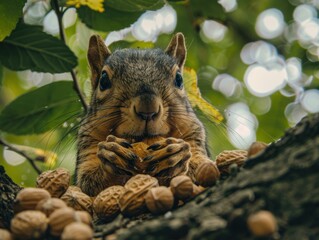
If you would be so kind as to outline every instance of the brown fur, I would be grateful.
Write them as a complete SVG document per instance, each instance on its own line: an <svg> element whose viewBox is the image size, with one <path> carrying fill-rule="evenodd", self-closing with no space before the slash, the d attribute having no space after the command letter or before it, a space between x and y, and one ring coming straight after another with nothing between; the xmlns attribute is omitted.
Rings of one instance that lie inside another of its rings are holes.
<svg viewBox="0 0 319 240"><path fill-rule="evenodd" d="M109 186L117 184L123 184L133 175L141 172L136 163L139 158L132 150L130 143L141 141L150 143L153 138L154 142L148 149L149 155L144 158L145 166L144 173L168 180L177 175L186 174L193 179L196 168L201 162L209 160L205 146L205 132L202 124L198 119L192 109L184 89L177 88L174 83L177 70L182 72L186 56L184 36L179 32L172 39L166 50L154 49L143 50L131 49L117 50L112 54L99 36L91 36L88 54L92 75L92 86L93 90L89 112L83 120L78 136L78 152L76 172L77 185L86 193L93 196ZM111 84L110 88L102 91L99 87L102 70L106 72Z"/></svg>

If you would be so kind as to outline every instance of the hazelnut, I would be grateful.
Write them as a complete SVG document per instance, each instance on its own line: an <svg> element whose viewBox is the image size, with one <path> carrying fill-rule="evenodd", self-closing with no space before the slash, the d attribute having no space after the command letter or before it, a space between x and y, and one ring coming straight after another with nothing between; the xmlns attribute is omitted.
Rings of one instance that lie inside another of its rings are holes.
<svg viewBox="0 0 319 240"><path fill-rule="evenodd" d="M264 236L268 236L271 235L277 231L277 223L276 219L272 213L268 211L262 210L249 216L247 222L249 230L256 236L260 237Z"/></svg>
<svg viewBox="0 0 319 240"><path fill-rule="evenodd" d="M70 174L68 170L61 168L56 168L58 169L46 171L39 175L36 182L37 187L45 189L49 192L50 192L51 196L54 197L58 198L62 196L66 191L69 185L70 179Z"/></svg>
<svg viewBox="0 0 319 240"><path fill-rule="evenodd" d="M147 208L154 214L157 214L164 213L172 209L174 204L174 198L173 194L170 190L169 188L162 186L158 187L155 187L150 189L145 196L145 200Z"/></svg>
<svg viewBox="0 0 319 240"><path fill-rule="evenodd" d="M44 199L39 202L36 206L35 209L40 211L46 214L47 217L49 217L53 211L54 212L57 209L65 207L67 207L66 203L60 199L56 198L50 198L48 199Z"/></svg>
<svg viewBox="0 0 319 240"><path fill-rule="evenodd" d="M48 224L48 220L45 214L39 211L29 210L18 213L17 215L13 216L15 217L11 220L11 231L14 237L20 239L42 239L42 238L46 231Z"/></svg>
<svg viewBox="0 0 319 240"><path fill-rule="evenodd" d="M118 203L119 199L122 195L126 189L122 186L116 185L108 188L99 193L95 199L93 203L93 209L95 213L99 219L107 220L111 220L120 212L120 208Z"/></svg>
<svg viewBox="0 0 319 240"><path fill-rule="evenodd" d="M66 226L63 231L61 238L63 240L89 240L93 239L93 231L90 227L83 223L79 222L75 222Z"/></svg>
<svg viewBox="0 0 319 240"><path fill-rule="evenodd" d="M0 239L3 240L11 240L13 239L11 234L8 230L4 229L0 229Z"/></svg>
<svg viewBox="0 0 319 240"><path fill-rule="evenodd" d="M145 201L144 197L150 188L159 186L158 185L158 180L155 178L148 175L139 174L134 176L124 185L125 191L121 197L120 196L119 203L120 209L123 215L128 216L133 216L142 213L146 210Z"/></svg>
<svg viewBox="0 0 319 240"><path fill-rule="evenodd" d="M63 231L64 228L69 224L76 221L75 216L75 210L69 207L65 207L67 208L61 208L56 210L50 215L49 220L50 231L51 235L56 236L60 236Z"/></svg>
<svg viewBox="0 0 319 240"><path fill-rule="evenodd" d="M265 149L268 145L266 143L257 141L258 142L253 142L250 146L248 150L248 158L256 157L257 156L261 154Z"/></svg>
<svg viewBox="0 0 319 240"><path fill-rule="evenodd" d="M31 188L25 188L18 192L14 204L14 209L15 213L17 213L26 210L34 210L36 206L41 200L48 199L51 197L49 192L47 190L38 188L33 188L29 187Z"/></svg>
<svg viewBox="0 0 319 240"><path fill-rule="evenodd" d="M133 143L132 146L133 147L132 151L138 156L143 159L145 157L148 155L148 151L147 149L149 145L143 142L136 142L138 143Z"/></svg>
<svg viewBox="0 0 319 240"><path fill-rule="evenodd" d="M238 167L242 166L245 162L247 158L247 151L243 150L224 150L226 151L222 151L219 155L216 156L216 162L217 166L221 173L225 173L228 174L230 173L229 166L233 164L237 164Z"/></svg>
<svg viewBox="0 0 319 240"><path fill-rule="evenodd" d="M176 199L183 200L187 199L192 196L193 190L193 183L189 176L177 176L172 179L170 183L170 188L173 194Z"/></svg>
<svg viewBox="0 0 319 240"><path fill-rule="evenodd" d="M61 200L63 200L68 206L73 208L76 210L84 210L92 214L92 200L89 196L82 192L76 191L70 189L61 196Z"/></svg>
<svg viewBox="0 0 319 240"><path fill-rule="evenodd" d="M205 162L204 162L197 167L195 174L195 178L198 184L204 187L208 187L214 185L215 182L219 179L220 175L220 173L215 163L211 161L207 161Z"/></svg>

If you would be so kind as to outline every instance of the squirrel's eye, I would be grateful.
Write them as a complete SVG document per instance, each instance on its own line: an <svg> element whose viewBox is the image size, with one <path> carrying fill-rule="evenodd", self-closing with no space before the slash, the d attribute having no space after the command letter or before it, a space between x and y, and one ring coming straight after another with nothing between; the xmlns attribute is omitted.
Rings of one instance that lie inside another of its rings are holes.
<svg viewBox="0 0 319 240"><path fill-rule="evenodd" d="M177 88L182 89L183 87L183 78L180 72L177 72L175 78L175 85Z"/></svg>
<svg viewBox="0 0 319 240"><path fill-rule="evenodd" d="M106 71L103 71L100 79L100 84L99 84L101 92L102 91L103 91L107 89L111 88L111 82Z"/></svg>

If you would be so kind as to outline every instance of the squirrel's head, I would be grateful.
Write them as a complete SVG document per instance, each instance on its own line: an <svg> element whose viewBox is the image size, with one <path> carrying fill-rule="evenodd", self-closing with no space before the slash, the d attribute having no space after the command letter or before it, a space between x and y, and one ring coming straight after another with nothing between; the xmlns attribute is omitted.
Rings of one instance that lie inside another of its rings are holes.
<svg viewBox="0 0 319 240"><path fill-rule="evenodd" d="M166 136L176 130L178 122L182 122L187 121L187 114L191 109L183 85L183 78L182 74L186 56L186 50L184 37L182 33L177 33L172 39L165 51L158 49L127 49L117 50L112 54L100 37L96 35L92 36L89 43L88 58L91 69L92 77L92 88L91 113L94 117L100 129L102 128L106 130L105 135L112 134L120 137L137 139L141 139L156 136Z"/></svg>

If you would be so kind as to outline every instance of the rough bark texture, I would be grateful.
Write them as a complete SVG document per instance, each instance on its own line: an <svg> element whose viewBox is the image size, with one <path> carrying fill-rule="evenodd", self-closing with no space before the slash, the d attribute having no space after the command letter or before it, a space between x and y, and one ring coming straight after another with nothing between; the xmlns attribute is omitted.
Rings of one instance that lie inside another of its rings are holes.
<svg viewBox="0 0 319 240"><path fill-rule="evenodd" d="M9 228L11 219L13 216L13 204L15 197L17 193L21 188L12 181L5 172L3 166L0 166L0 228Z"/></svg>
<svg viewBox="0 0 319 240"><path fill-rule="evenodd" d="M269 210L275 215L279 228L278 233L265 239L285 239L289 240L298 239L319 239L319 233L318 223L319 217L319 115L317 114L302 120L296 127L291 129L278 141L270 145L262 155L248 160L242 169L232 169L232 175L215 186L209 189L185 205L162 216L155 217L147 216L142 219L125 219L120 216L111 223L96 227L96 237L106 237L106 239L166 239L223 239L241 240L258 239L249 232L246 222L249 215L259 210Z"/></svg>

